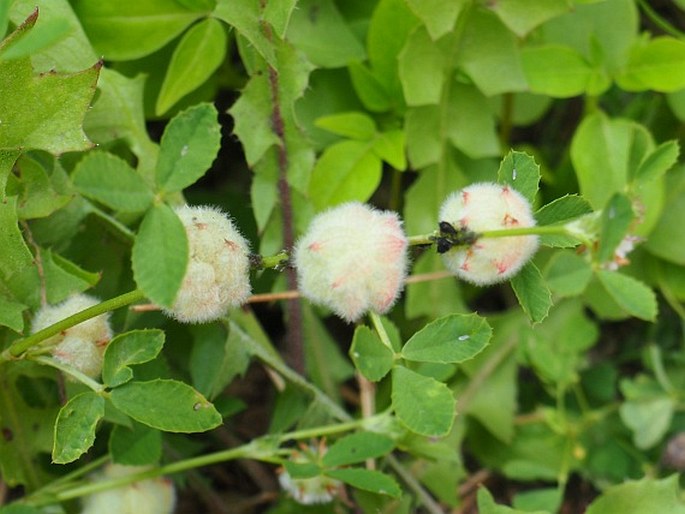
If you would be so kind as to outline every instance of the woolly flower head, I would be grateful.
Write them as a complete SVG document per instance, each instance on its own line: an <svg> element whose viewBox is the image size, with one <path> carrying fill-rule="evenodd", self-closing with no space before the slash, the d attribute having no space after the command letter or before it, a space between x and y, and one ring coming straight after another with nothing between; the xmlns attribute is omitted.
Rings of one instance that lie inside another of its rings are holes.
<svg viewBox="0 0 685 514"><path fill-rule="evenodd" d="M175 491L170 480L163 478L154 478L132 483L119 488L106 490L94 493L83 499L83 514L171 514L175 506ZM127 466L110 464L100 473L94 475L93 478L96 482L125 476L145 470L145 467Z"/></svg>
<svg viewBox="0 0 685 514"><path fill-rule="evenodd" d="M176 213L183 224L187 235L189 247L189 260L187 270L173 306L167 313L182 322L196 323L215 320L225 314L228 308L242 305L250 295L249 270L249 244L235 227L227 215L212 207L187 205L176 209Z"/></svg>
<svg viewBox="0 0 685 514"><path fill-rule="evenodd" d="M399 295L406 275L408 242L397 214L389 211L382 212L364 204L354 202L341 205L324 212L315 217L306 233L298 242L294 251L294 259L297 270L299 287L303 295L311 301L328 307L341 317L350 322L358 319L370 309L380 313L388 311Z"/></svg>
<svg viewBox="0 0 685 514"><path fill-rule="evenodd" d="M102 314L67 329L45 341L46 345L53 345L52 352L55 359L73 367L90 377L96 377L101 373L104 350L112 337L108 314ZM37 332L76 313L100 303L99 299L83 294L77 294L56 305L47 305L38 310L32 321L32 334Z"/></svg>
<svg viewBox="0 0 685 514"><path fill-rule="evenodd" d="M476 233L491 230L533 227L535 223L530 204L521 194L509 186L492 183L476 183L451 194L444 202L440 209L439 220L448 222L457 229L465 229ZM460 278L478 285L488 285L508 279L517 273L538 249L538 237L533 235L492 238L479 238L474 245L466 247L453 247L442 255L446 267Z"/></svg>
<svg viewBox="0 0 685 514"><path fill-rule="evenodd" d="M304 505L321 504L331 502L337 493L341 486L341 482L335 479L322 475L304 479L293 479L287 471L282 471L278 477L281 487L286 491L299 503Z"/></svg>

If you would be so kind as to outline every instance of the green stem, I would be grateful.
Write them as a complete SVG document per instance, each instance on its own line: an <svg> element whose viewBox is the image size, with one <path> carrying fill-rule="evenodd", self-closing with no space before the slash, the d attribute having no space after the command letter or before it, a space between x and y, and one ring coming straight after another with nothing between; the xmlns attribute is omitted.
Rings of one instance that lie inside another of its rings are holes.
<svg viewBox="0 0 685 514"><path fill-rule="evenodd" d="M258 446L259 440L255 440L245 445L215 453L187 459L137 473L99 482L90 483L61 492L57 493L53 496L44 500L39 500L33 505L40 506L50 504L56 500L62 502L102 491L111 489L143 480L155 478L159 476L172 474L200 467L241 458L249 458L262 461L264 451Z"/></svg>
<svg viewBox="0 0 685 514"><path fill-rule="evenodd" d="M252 354L265 364L277 372L284 378L301 389L308 392L327 409L332 416L342 421L349 421L352 417L328 396L284 363L277 351L271 346L268 338L262 338L258 341L246 333L238 324L229 319L230 330L243 340L243 344L248 348Z"/></svg>
<svg viewBox="0 0 685 514"><path fill-rule="evenodd" d="M65 475L57 479L52 482L42 490L43 492L71 488L74 481L86 475L107 463L110 459L109 455L105 455L84 464L77 468L72 472Z"/></svg>
<svg viewBox="0 0 685 514"><path fill-rule="evenodd" d="M648 18L657 26L666 33L676 38L681 39L685 39L685 34L673 26L653 9L646 0L637 0L638 4Z"/></svg>
<svg viewBox="0 0 685 514"><path fill-rule="evenodd" d="M102 393L105 388L104 386L73 367L63 363L51 357L43 356L36 357L33 357L32 360L58 369L71 376L88 387L96 393Z"/></svg>
<svg viewBox="0 0 685 514"><path fill-rule="evenodd" d="M145 298L144 294L138 290L134 290L111 299L102 302L77 313L43 329L30 336L16 341L6 350L0 356L0 363L4 360L12 360L18 358L25 352L32 347L37 345L43 341L65 330L94 317L130 304Z"/></svg>
<svg viewBox="0 0 685 514"><path fill-rule="evenodd" d="M493 238L508 237L530 235L564 235L573 237L582 242L577 234L572 233L567 229L565 225L545 225L543 226L536 226L482 231L476 234L478 238ZM436 231L431 233L412 236L408 236L408 242L410 246L430 245L434 243L437 237L439 237L439 232Z"/></svg>
<svg viewBox="0 0 685 514"><path fill-rule="evenodd" d="M547 235L551 234L558 235L570 235L564 225L548 225L546 226L536 226L507 229L491 230L485 231L478 233L479 237L488 238L508 237L512 236L535 235Z"/></svg>
<svg viewBox="0 0 685 514"><path fill-rule="evenodd" d="M424 234L415 236L411 236L407 237L409 246L431 245L435 242L435 238L439 236L437 231L430 234Z"/></svg>
<svg viewBox="0 0 685 514"><path fill-rule="evenodd" d="M26 498L26 503L37 506L47 505L57 501L61 502L126 485L143 480L155 478L159 476L168 475L223 462L243 458L278 463L283 460L279 456L282 452L273 446L289 441L316 438L356 430L369 421L364 419L360 419L342 423L300 430L282 434L276 438L269 436L256 439L244 445L235 448L183 460L137 473L98 482L94 482L60 491L54 491L56 485L61 485L63 481L53 483L49 487L37 492L31 497ZM100 459L97 463L102 464L104 460Z"/></svg>
<svg viewBox="0 0 685 514"><path fill-rule="evenodd" d="M261 269L274 268L278 268L288 263L289 257L288 252L283 251L275 255L266 257L261 257L259 267Z"/></svg>
<svg viewBox="0 0 685 514"><path fill-rule="evenodd" d="M281 435L278 439L279 443L284 443L291 440L314 439L329 435L333 435L358 429L363 427L368 423L370 418L362 418L358 419L355 419L345 422L295 431ZM377 418L383 417L379 415L374 417Z"/></svg>
<svg viewBox="0 0 685 514"><path fill-rule="evenodd" d="M386 460L390 466L402 479L407 485L411 489L415 492L419 500L430 514L444 514L443 510L440 506L430 495L412 474L406 470L402 464L392 455L387 455Z"/></svg>

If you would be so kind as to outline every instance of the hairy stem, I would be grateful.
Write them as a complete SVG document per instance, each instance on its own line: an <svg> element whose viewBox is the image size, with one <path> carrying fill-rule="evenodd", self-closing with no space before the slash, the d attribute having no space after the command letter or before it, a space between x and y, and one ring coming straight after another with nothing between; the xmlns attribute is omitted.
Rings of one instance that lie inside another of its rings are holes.
<svg viewBox="0 0 685 514"><path fill-rule="evenodd" d="M294 218L290 188L288 177L289 160L285 130L285 124L281 109L280 98L280 82L279 73L273 66L268 65L268 77L272 103L271 121L272 129L279 141L277 145L278 179L278 187L283 223L283 239L285 251L291 253L295 240ZM294 369L300 373L304 373L304 361L302 337L303 331L303 320L302 309L299 299L287 300L286 307L286 314L288 320L286 338L286 357ZM290 266L285 269L287 289L297 289L297 279L296 270ZM262 28L268 40L273 42L273 33L268 23L263 23Z"/></svg>

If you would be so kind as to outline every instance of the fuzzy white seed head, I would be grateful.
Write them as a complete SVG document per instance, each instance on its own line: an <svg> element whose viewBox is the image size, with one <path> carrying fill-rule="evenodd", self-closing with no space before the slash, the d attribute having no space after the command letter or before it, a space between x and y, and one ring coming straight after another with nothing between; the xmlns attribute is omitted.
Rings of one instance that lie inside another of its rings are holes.
<svg viewBox="0 0 685 514"><path fill-rule="evenodd" d="M477 233L482 231L532 227L536 225L529 202L518 192L509 186L492 183L476 183L451 194L444 202L440 209L439 220L448 222L457 229L466 229ZM518 272L537 250L539 242L537 235L527 235L496 238L481 238L473 245L466 247L454 247L442 255L446 268L464 280L479 285L493 284L510 278Z"/></svg>
<svg viewBox="0 0 685 514"><path fill-rule="evenodd" d="M293 479L286 470L279 475L279 482L282 488L286 491L300 504L307 505L329 503L336 496L342 485L340 481L321 475L305 479Z"/></svg>
<svg viewBox="0 0 685 514"><path fill-rule="evenodd" d="M185 227L189 245L189 261L187 270L173 307L166 312L181 322L192 323L212 321L224 315L229 308L242 305L250 295L251 290L249 280L249 244L235 227L227 215L212 207L187 205L176 209L176 213Z"/></svg>
<svg viewBox="0 0 685 514"><path fill-rule="evenodd" d="M99 376L102 370L103 362L103 354L97 346L88 340L73 336L68 336L52 350L52 355L56 360L69 365L75 368L91 378L95 378Z"/></svg>
<svg viewBox="0 0 685 514"><path fill-rule="evenodd" d="M171 514L175 506L175 492L172 482L165 478L155 478L132 483L119 488L101 491L88 496L83 499L83 514ZM94 475L93 479L97 482L124 476L143 471L146 467L126 466L112 464L105 467L103 471Z"/></svg>
<svg viewBox="0 0 685 514"><path fill-rule="evenodd" d="M383 314L390 309L401 292L407 269L407 250L408 242L397 214L389 211L382 212L364 204L354 202L344 204L324 212L315 217L306 233L298 242L294 251L294 260L297 270L299 287L303 295L312 302L324 305L349 322L356 321L370 309Z"/></svg>
<svg viewBox="0 0 685 514"><path fill-rule="evenodd" d="M91 377L99 376L101 370L104 351L112 336L108 314L102 314L65 330L44 342L49 345L53 345L52 354L58 360L73 367ZM76 313L100 303L99 299L83 294L76 294L59 304L51 306L47 305L38 310L32 321L32 334L37 332Z"/></svg>

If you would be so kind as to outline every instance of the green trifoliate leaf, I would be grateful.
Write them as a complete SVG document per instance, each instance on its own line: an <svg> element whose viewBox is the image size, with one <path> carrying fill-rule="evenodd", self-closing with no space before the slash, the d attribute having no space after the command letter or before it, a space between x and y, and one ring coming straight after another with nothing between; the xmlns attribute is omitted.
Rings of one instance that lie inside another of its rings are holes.
<svg viewBox="0 0 685 514"><path fill-rule="evenodd" d="M339 11L334 1L330 0L300 0L292 16L287 34L287 40L306 55L309 61L318 67L333 68L344 66L352 62L364 61L365 55L363 46Z"/></svg>
<svg viewBox="0 0 685 514"><path fill-rule="evenodd" d="M350 356L356 367L363 376L369 380L374 381L379 381L389 372L392 367L394 360L394 354L392 350L382 343L378 336L370 329L365 326L361 325L356 328L350 350Z"/></svg>
<svg viewBox="0 0 685 514"><path fill-rule="evenodd" d="M545 272L545 279L551 291L556 294L563 297L568 296L575 296L582 293L589 283L592 277L592 269L590 263L583 257L569 251L562 251L555 254L546 265Z"/></svg>
<svg viewBox="0 0 685 514"><path fill-rule="evenodd" d="M502 93L528 90L528 85L524 74L519 44L515 35L509 31L496 15L484 9L470 9L459 44L459 50L457 58L461 67L472 80L478 89L487 96L491 96ZM486 43L483 37L484 33L488 35Z"/></svg>
<svg viewBox="0 0 685 514"><path fill-rule="evenodd" d="M349 66L350 77L356 93L361 101L368 110L372 112L384 112L390 109L391 105L390 95L385 86L376 75L375 73L362 64L353 62Z"/></svg>
<svg viewBox="0 0 685 514"><path fill-rule="evenodd" d="M24 155L15 164L17 184L19 188L18 216L22 219L33 219L46 217L63 207L72 199L72 195L58 193L55 189L45 166L37 161Z"/></svg>
<svg viewBox="0 0 685 514"><path fill-rule="evenodd" d="M6 290L10 291L16 301L32 306L40 306L39 293L41 286L39 277L32 254L24 240L18 224L17 209L17 197L13 196L0 203L0 249L0 282Z"/></svg>
<svg viewBox="0 0 685 514"><path fill-rule="evenodd" d="M375 333L365 326L358 326L354 333L354 337L350 351L350 356L355 366L363 376L372 381L376 382L383 378L390 370L394 361L394 355L391 349L384 345Z"/></svg>
<svg viewBox="0 0 685 514"><path fill-rule="evenodd" d="M95 49L108 60L130 60L148 55L164 46L196 20L209 14L211 8L201 2L196 2L183 4L174 0L119 0L115 2L95 2L87 0L77 0L72 3L75 11Z"/></svg>
<svg viewBox="0 0 685 514"><path fill-rule="evenodd" d="M576 195L566 195L551 202L540 208L535 214L538 225L558 225L566 223L579 217L592 212L592 208L588 202L580 196ZM572 247L580 243L575 237L565 235L549 234L540 235L540 244L553 247Z"/></svg>
<svg viewBox="0 0 685 514"><path fill-rule="evenodd" d="M508 0L504 2L497 2L488 6L494 11L504 24L520 37L523 37L533 29L546 21L570 10L572 6L565 0Z"/></svg>
<svg viewBox="0 0 685 514"><path fill-rule="evenodd" d="M674 140L664 142L660 145L650 154L646 158L640 165L636 173L635 179L639 182L646 182L657 179L669 170L677 161L680 150L678 142Z"/></svg>
<svg viewBox="0 0 685 514"><path fill-rule="evenodd" d="M455 402L452 391L444 384L432 378L421 375L402 366L396 366L393 370L392 404L397 416L406 427L417 434L428 436L443 436L449 433L453 423L455 414Z"/></svg>
<svg viewBox="0 0 685 514"><path fill-rule="evenodd" d="M98 422L105 414L105 401L101 396L93 392L86 392L73 397L60 411L55 424L55 432L52 459L54 463L61 464L72 462L77 459L91 447L95 439L95 430Z"/></svg>
<svg viewBox="0 0 685 514"><path fill-rule="evenodd" d="M82 130L82 122L94 94L97 80L102 64L98 62L84 71L69 74L49 73L38 75L34 74L29 57L10 60L0 60L0 96L2 108L0 112L0 153L23 151L30 149L39 149L55 154L61 154L65 152L85 150L93 146ZM36 14L30 17L12 34L0 44L0 52L11 49L14 43L21 40L32 28L36 20Z"/></svg>
<svg viewBox="0 0 685 514"><path fill-rule="evenodd" d="M618 272L601 270L597 271L597 277L604 288L617 304L629 314L636 317L650 321L655 320L657 313L657 304L654 292L646 285L642 282L636 279Z"/></svg>
<svg viewBox="0 0 685 514"><path fill-rule="evenodd" d="M273 41L269 40L263 27L261 21L262 16L260 3L249 0L217 0L216 7L213 13L213 16L231 25L241 35L247 39L254 49L272 66L276 66L275 50Z"/></svg>
<svg viewBox="0 0 685 514"><path fill-rule="evenodd" d="M113 209L124 212L140 212L145 210L152 204L153 194L141 176L122 159L112 154L104 152L92 152L80 161L72 177L75 186L80 193Z"/></svg>
<svg viewBox="0 0 685 514"><path fill-rule="evenodd" d="M406 153L406 134L404 130L391 130L391 131L380 133L373 143L372 150L383 160L389 164L394 168L400 171L405 171L407 166Z"/></svg>
<svg viewBox="0 0 685 514"><path fill-rule="evenodd" d="M432 40L425 28L419 26L410 36L405 46L399 56L399 72L405 99L409 106L432 105L440 103L444 79L444 69L449 61L437 43Z"/></svg>
<svg viewBox="0 0 685 514"><path fill-rule="evenodd" d="M327 148L316 164L313 171L309 189L310 195L317 209L321 210L327 207L350 201L357 201L364 202L369 199L380 183L382 170L381 161L373 151L369 143L354 141L343 141Z"/></svg>
<svg viewBox="0 0 685 514"><path fill-rule="evenodd" d="M540 271L534 263L530 262L524 266L520 272L511 279L511 284L518 300L521 306L533 323L538 323L544 320L547 316L552 304L551 293Z"/></svg>
<svg viewBox="0 0 685 514"><path fill-rule="evenodd" d="M621 418L625 424L633 433L633 440L638 449L645 450L653 447L661 441L670 428L675 408L674 400L665 394L664 395L624 402L621 406L619 411Z"/></svg>
<svg viewBox="0 0 685 514"><path fill-rule="evenodd" d="M103 145L119 139L124 140L139 160L138 169L147 179L154 170L156 163L158 151L158 146L152 142L147 132L143 103L143 97L146 78L143 74L130 78L104 67L98 83L99 94L91 110L87 114L83 124L88 135L94 142Z"/></svg>
<svg viewBox="0 0 685 514"><path fill-rule="evenodd" d="M436 40L452 30L460 13L468 4L468 0L407 0L407 3L412 11L418 16L425 25L432 39Z"/></svg>
<svg viewBox="0 0 685 514"><path fill-rule="evenodd" d="M630 57L622 75L618 77L618 82L624 90L641 91L649 89L660 92L672 92L677 91L685 87L685 42L671 37L657 37L646 43L641 41L634 45L630 53Z"/></svg>
<svg viewBox="0 0 685 514"><path fill-rule="evenodd" d="M398 484L391 476L377 471L358 468L347 468L327 471L325 475L336 479L346 483L356 488L375 493L396 497L401 496L401 490Z"/></svg>
<svg viewBox="0 0 685 514"><path fill-rule="evenodd" d="M164 332L160 330L134 330L116 336L108 345L105 351L102 374L104 383L109 387L116 387L131 380L133 373L129 366L147 362L155 358L162 349L164 342Z"/></svg>
<svg viewBox="0 0 685 514"><path fill-rule="evenodd" d="M308 479L320 475L322 469L316 463L310 462L298 462L286 461L283 465L292 479Z"/></svg>
<svg viewBox="0 0 685 514"><path fill-rule="evenodd" d="M338 135L362 141L367 141L373 138L376 134L377 128L374 120L369 116L363 113L357 112L344 112L321 117L314 122L316 126Z"/></svg>
<svg viewBox="0 0 685 514"><path fill-rule="evenodd" d="M112 390L110 394L110 399L116 408L144 425L164 431L185 433L202 432L212 429L221 424L221 417L212 404L205 399L202 395L191 387L179 381L158 379L153 381L141 382L129 382Z"/></svg>
<svg viewBox="0 0 685 514"><path fill-rule="evenodd" d="M532 92L557 98L566 98L580 95L587 90L594 72L589 64L580 53L570 47L558 45L545 45L547 46L527 48L523 50L522 55L523 68Z"/></svg>
<svg viewBox="0 0 685 514"><path fill-rule="evenodd" d="M209 18L191 27L184 35L175 49L168 67L157 101L155 110L158 115L163 114L184 96L202 85L223 62L227 48L227 37L223 25L215 19Z"/></svg>
<svg viewBox="0 0 685 514"><path fill-rule="evenodd" d="M484 487L480 487L477 496L479 513L482 514L551 514L547 511L536 511L532 512L519 510L503 505L497 504L488 490Z"/></svg>
<svg viewBox="0 0 685 514"><path fill-rule="evenodd" d="M512 150L507 155L501 162L498 172L498 183L503 184L507 184L518 191L533 205L535 197L539 187L540 175L540 166L536 163L534 158L526 153Z"/></svg>
<svg viewBox="0 0 685 514"><path fill-rule="evenodd" d="M685 502L683 502L678 484L678 475L674 475L664 479L645 478L638 481L627 481L609 488L587 508L586 514L653 514L658 513L685 514Z"/></svg>
<svg viewBox="0 0 685 514"><path fill-rule="evenodd" d="M25 58L34 55L44 49L49 47L62 40L69 35L70 30L69 23L64 19L47 19L44 23L40 24L38 29L32 30L24 37L9 48L0 54L0 59L7 60Z"/></svg>
<svg viewBox="0 0 685 514"><path fill-rule="evenodd" d="M24 325L24 321L22 313L29 307L21 303L10 300L0 294L0 326L5 326L10 328L19 334L23 329Z"/></svg>
<svg viewBox="0 0 685 514"><path fill-rule="evenodd" d="M329 467L343 466L363 462L368 459L377 458L387 454L394 448L394 443L392 439L381 434L370 432L359 432L343 437L330 446L322 460L322 465Z"/></svg>
<svg viewBox="0 0 685 514"><path fill-rule="evenodd" d="M460 363L473 358L487 346L492 334L492 330L485 319L475 314L464 315L458 314L453 314L434 321L417 332L411 337L402 350L402 357L408 360L423 362L446 363Z"/></svg>
<svg viewBox="0 0 685 514"><path fill-rule="evenodd" d="M616 249L624 238L633 219L634 215L631 202L624 194L617 194L613 195L603 210L600 221L600 235L599 246L596 257L597 262L602 263L612 260Z"/></svg>
<svg viewBox="0 0 685 514"><path fill-rule="evenodd" d="M162 306L171 307L186 272L189 251L186 232L178 216L165 204L160 204L149 210L142 222L132 250L132 262L134 278L138 286L150 300Z"/></svg>
<svg viewBox="0 0 685 514"><path fill-rule="evenodd" d="M240 140L244 148L246 161L249 166L253 166L262 159L269 148L278 143L279 139L273 129L271 118L273 107L269 82L263 76L255 75L248 82L244 88L240 97L229 110L235 121L234 131Z"/></svg>
<svg viewBox="0 0 685 514"><path fill-rule="evenodd" d="M159 190L169 193L177 192L191 185L204 175L214 161L220 146L220 126L217 119L217 112L212 104L198 104L176 115L167 126L162 137L156 172L156 182Z"/></svg>

